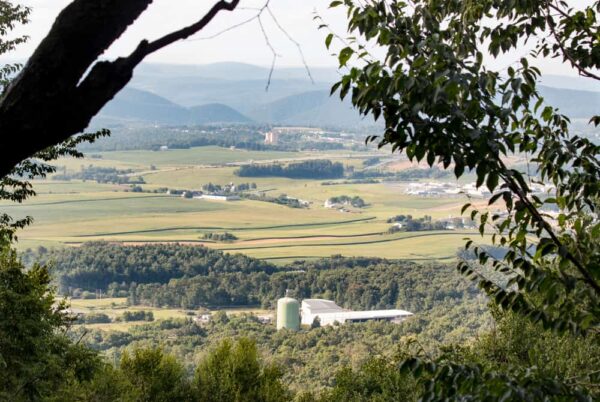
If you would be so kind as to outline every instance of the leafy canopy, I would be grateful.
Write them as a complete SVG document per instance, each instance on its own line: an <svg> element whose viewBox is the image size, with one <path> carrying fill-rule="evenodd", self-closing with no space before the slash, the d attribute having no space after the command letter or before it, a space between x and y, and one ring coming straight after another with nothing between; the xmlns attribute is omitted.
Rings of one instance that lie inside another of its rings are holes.
<svg viewBox="0 0 600 402"><path fill-rule="evenodd" d="M597 18L600 2L574 9L564 2L552 0L501 1L491 0L417 0L412 2L375 0L365 1L344 0L331 2L331 7L344 7L347 12L350 37L345 40L332 32L325 39L329 48L335 39L344 44L338 54L339 66L349 71L331 89L343 98L348 97L361 113L383 120L385 128L382 136L368 136L367 142L377 141L380 147L390 145L393 151L406 153L409 159L453 169L457 178L469 172L475 173L477 187L485 186L493 193L488 208L479 210L468 203L462 210L478 220L480 234L491 233L493 242L507 249L504 258L494 258L481 248L475 247L479 264L461 260L459 270L478 282L496 304L556 331L582 335L597 333L600 327L600 223L598 216L600 189L600 147L587 139L570 133L570 119L545 102L536 88L541 71L531 63L538 56L558 58L588 79L600 79L595 72L600 66L600 25ZM530 373L516 376L511 387L509 375L476 367L447 364L422 366L417 358L408 365L411 371L429 371L433 378L425 400L466 394L511 399L523 393L522 384L528 384L528 395L574 395L575 391L566 391L561 379L543 378L533 381ZM503 54L521 53L526 43L531 53L505 68L492 69L502 63L493 61ZM507 156L523 157L535 168L532 176L506 163ZM551 189L544 193L534 191L535 185L551 185ZM600 116L590 116L590 124L600 125ZM371 54L371 47L383 52L383 58ZM496 273L483 270L484 265L492 268ZM501 205L503 212L491 212Z"/></svg>

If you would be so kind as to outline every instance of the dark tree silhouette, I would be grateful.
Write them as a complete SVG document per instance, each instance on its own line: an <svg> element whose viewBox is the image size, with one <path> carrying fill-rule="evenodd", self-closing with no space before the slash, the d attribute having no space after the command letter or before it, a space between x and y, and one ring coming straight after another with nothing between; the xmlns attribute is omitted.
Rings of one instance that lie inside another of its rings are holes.
<svg viewBox="0 0 600 402"><path fill-rule="evenodd" d="M131 79L134 69L147 56L175 42L186 38L200 31L222 11L234 11L240 0L222 0L215 3L205 15L194 24L168 34L154 41L143 40L130 55L111 61L98 61L99 56L131 26L153 1L151 0L75 0L60 13L48 34L35 51L19 75L6 90L0 100L0 147L3 151L0 160L0 177L7 175L21 161L84 130L93 118Z"/></svg>

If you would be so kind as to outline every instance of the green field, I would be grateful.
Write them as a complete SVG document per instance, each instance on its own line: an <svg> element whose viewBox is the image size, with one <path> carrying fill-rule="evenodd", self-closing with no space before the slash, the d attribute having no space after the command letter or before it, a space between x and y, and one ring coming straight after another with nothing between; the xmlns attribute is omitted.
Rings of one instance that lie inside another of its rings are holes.
<svg viewBox="0 0 600 402"><path fill-rule="evenodd" d="M132 321L126 322L114 320L127 311L152 311L155 320L161 320L173 318L190 318L200 313L207 313L212 311L207 310L199 311L151 307L145 306L129 306L126 298L102 298L100 299L68 299L71 311L76 314L82 314L99 313L108 315L112 321L111 323L105 323L85 324L85 327L92 329L99 329L111 331L127 331L134 326L146 324L148 322L142 321ZM274 313L272 311L256 308L241 308L222 309L229 315L233 315L247 313L264 315L268 315Z"/></svg>
<svg viewBox="0 0 600 402"><path fill-rule="evenodd" d="M372 256L419 260L452 259L467 236L481 239L478 234L456 231L399 233L392 235L386 233L390 226L385 220L397 214L410 214L417 218L429 214L435 219L460 215L460 208L467 200L463 197L433 198L409 196L404 193L406 183L349 184L323 186L321 180L296 180L284 178L241 178L234 175L235 166L226 165L262 160L286 162L293 159L316 158L333 158L357 169L368 155L357 153L311 153L243 151L214 147L158 152L146 151L104 152L83 160L63 159L57 162L62 169L73 170L90 165L131 169L145 180L144 189L151 191L161 187L198 190L206 183L220 184L254 182L260 191L273 196L283 194L311 202L309 209L297 209L266 202L248 200L229 202L188 199L163 194L130 192L128 185L99 184L95 182L42 180L34 183L38 196L21 205L1 202L0 209L16 217L31 216L36 220L33 225L20 233L19 247L67 247L98 240L139 244L155 242L176 242L203 245L233 253L241 253L276 262L323 257L340 254L346 256ZM344 213L322 206L328 198L341 195L360 196L369 206ZM232 243L204 242L205 232L231 232L239 239Z"/></svg>

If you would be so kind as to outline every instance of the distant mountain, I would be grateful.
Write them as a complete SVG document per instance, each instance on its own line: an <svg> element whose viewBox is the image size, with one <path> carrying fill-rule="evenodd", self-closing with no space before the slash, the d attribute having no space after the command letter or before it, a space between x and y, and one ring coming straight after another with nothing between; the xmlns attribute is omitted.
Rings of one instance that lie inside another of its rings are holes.
<svg viewBox="0 0 600 402"><path fill-rule="evenodd" d="M100 115L103 119L111 119L124 122L131 121L141 121L159 124L177 124L188 119L189 114L188 110L162 97L149 92L128 87L123 90L101 110Z"/></svg>
<svg viewBox="0 0 600 402"><path fill-rule="evenodd" d="M549 87L567 89L589 91L596 91L600 92L600 81L577 76L570 76L546 74L542 76L540 81L541 85Z"/></svg>
<svg viewBox="0 0 600 402"><path fill-rule="evenodd" d="M372 118L362 118L348 101L341 102L336 95L329 97L329 88L338 75L334 69L311 69L316 82L312 84L303 68L280 68L275 70L269 89L265 89L269 68L238 63L219 63L199 66L159 64L144 64L137 70L130 85L105 107L95 121L104 125L136 123L174 125L224 123L243 123L254 122L287 125L308 125L346 128L373 124ZM588 118L599 111L600 92L593 92L594 86L590 85L590 90L560 88L542 85L540 91L548 104L553 105L572 118ZM581 88L583 80L576 77L561 77L548 75L542 81Z"/></svg>
<svg viewBox="0 0 600 402"><path fill-rule="evenodd" d="M358 125L372 125L374 121L370 118L363 118L359 114L351 105L349 101L342 102L337 95L329 96L329 90L325 91L312 91L286 97L271 103L260 105L248 113L255 121L268 122L273 124L294 125L325 126L354 127Z"/></svg>
<svg viewBox="0 0 600 402"><path fill-rule="evenodd" d="M193 125L200 125L214 123L248 123L252 121L248 118L229 106L217 103L207 104L193 107L189 109L189 123Z"/></svg>
<svg viewBox="0 0 600 402"><path fill-rule="evenodd" d="M268 91L266 87L268 80L270 69L262 67L238 63L218 63L214 64L194 66L161 64L143 64L136 70L130 86L151 92L164 97L180 105L189 107L194 105L212 103L220 103L225 104L243 113L247 113L259 104L265 104L289 96L313 90L323 90L328 89L338 76L334 69L315 69L310 72L314 75L315 83L311 81L305 69L299 68L278 68L274 70Z"/></svg>
<svg viewBox="0 0 600 402"><path fill-rule="evenodd" d="M247 123L252 121L236 110L226 105L214 103L185 108L162 97L149 92L129 87L127 87L102 109L95 121L93 126L106 125L110 126L140 123L166 125L193 125L219 123Z"/></svg>
<svg viewBox="0 0 600 402"><path fill-rule="evenodd" d="M201 65L185 65L154 63L143 63L136 69L134 79L146 76L192 76L223 80L239 81L246 80L263 80L265 83L270 71L270 67L258 66L244 63L230 62L217 63ZM276 67L273 71L272 80L299 80L310 84L310 78L305 67ZM319 82L332 83L339 79L340 74L338 73L336 68L322 67L309 67L310 73L315 82Z"/></svg>
<svg viewBox="0 0 600 402"><path fill-rule="evenodd" d="M544 86L540 86L540 92L547 104L559 108L560 112L572 118L583 118L588 119L595 115L600 113L600 92L576 90L559 88L555 88Z"/></svg>
<svg viewBox="0 0 600 402"><path fill-rule="evenodd" d="M330 88L328 84L313 84L300 80L272 81L268 91L266 89L267 78L256 80L223 80L200 77L173 76L154 79L147 77L134 79L130 86L160 95L180 105L188 107L201 104L216 103L225 104L243 113L247 113L258 105L275 101L282 98L312 90L324 90Z"/></svg>

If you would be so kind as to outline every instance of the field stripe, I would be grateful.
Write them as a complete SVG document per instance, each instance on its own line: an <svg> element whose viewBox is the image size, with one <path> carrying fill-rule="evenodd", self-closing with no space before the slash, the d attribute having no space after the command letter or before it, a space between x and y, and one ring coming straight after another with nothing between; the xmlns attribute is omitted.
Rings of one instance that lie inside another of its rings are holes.
<svg viewBox="0 0 600 402"><path fill-rule="evenodd" d="M300 224L292 224L256 227L175 227L171 227L152 229L134 231L114 232L110 232L72 236L79 238L104 236L123 235L131 234L150 233L185 230L218 230L241 231L256 230L277 229L293 227L310 227L317 226L338 225L345 224L368 221L376 219L376 217L367 217L353 220L341 221L308 223Z"/></svg>
<svg viewBox="0 0 600 402"><path fill-rule="evenodd" d="M371 233L358 234L348 235L324 235L318 234L299 236L266 237L258 238L246 239L238 241L237 243L249 242L253 241L274 240L302 239L319 237L320 238L348 238L365 237L385 234L382 232L373 232Z"/></svg>
<svg viewBox="0 0 600 402"><path fill-rule="evenodd" d="M384 260L389 261L432 261L447 260L456 258L455 254L450 256L440 257L426 257L404 258L383 258ZM251 257L260 260L278 260L295 259L299 260L304 259L326 259L331 257L321 256L282 256L278 257ZM344 258L343 254L339 254L343 256Z"/></svg>
<svg viewBox="0 0 600 402"><path fill-rule="evenodd" d="M10 205L2 206L2 208L25 207L45 206L52 205L70 204L77 203L97 202L102 201L125 200L139 199L162 198L174 198L170 196L160 195L152 195L148 196L138 196L124 197L102 198L79 200L70 200L60 201L41 203L30 203L14 205Z"/></svg>
<svg viewBox="0 0 600 402"><path fill-rule="evenodd" d="M390 239L385 239L368 241L345 243L318 243L312 244L290 245L270 246L248 247L219 248L220 251L237 251L246 250L269 249L301 247L318 247L341 246L359 245L392 242L421 237L438 236L461 236L479 234L478 232L462 232L460 233L430 233L418 234L411 236L402 237Z"/></svg>

